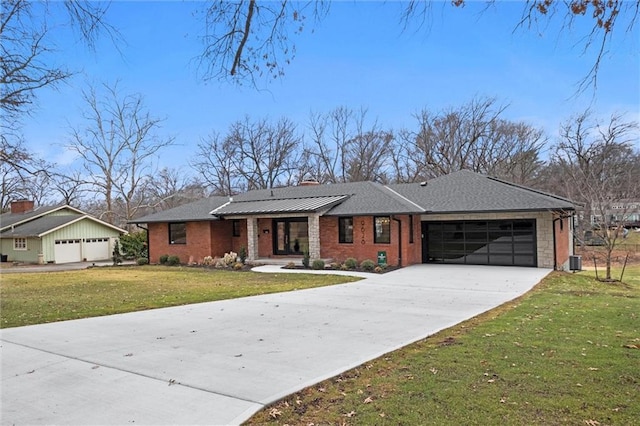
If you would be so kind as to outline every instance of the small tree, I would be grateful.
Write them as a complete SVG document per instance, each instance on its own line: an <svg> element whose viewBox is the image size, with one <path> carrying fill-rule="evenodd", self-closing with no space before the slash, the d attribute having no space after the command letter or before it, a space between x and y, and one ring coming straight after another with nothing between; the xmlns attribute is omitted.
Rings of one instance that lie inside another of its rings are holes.
<svg viewBox="0 0 640 426"><path fill-rule="evenodd" d="M114 246L112 254L113 265L116 266L122 263L122 253L121 255L119 240L115 240Z"/></svg>

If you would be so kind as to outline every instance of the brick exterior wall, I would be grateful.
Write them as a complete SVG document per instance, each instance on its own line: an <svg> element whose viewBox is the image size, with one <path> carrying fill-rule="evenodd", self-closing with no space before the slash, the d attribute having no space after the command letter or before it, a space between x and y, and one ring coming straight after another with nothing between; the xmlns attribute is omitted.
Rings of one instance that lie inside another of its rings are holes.
<svg viewBox="0 0 640 426"><path fill-rule="evenodd" d="M568 270L569 266L569 257L573 252L573 244L571 243L573 239L572 230L570 227L571 222L569 218L564 218L562 219L556 220L555 224L556 242L556 268L560 270Z"/></svg>
<svg viewBox="0 0 640 426"><path fill-rule="evenodd" d="M386 251L388 264L394 266L399 265L398 234L399 226L402 230L402 265L405 266L421 262L420 222L418 216L414 217L414 233L413 243L410 243L409 233L410 229L409 221L410 215L396 215L392 217L401 220L401 227L396 220L391 219L391 242L387 244L374 244L374 218L370 216L354 216L354 228L353 243L339 243L338 217L326 216L320 217L320 237L321 257L332 259L337 262L341 262L350 257L356 258L359 262L368 259L376 263L378 251Z"/></svg>
<svg viewBox="0 0 640 426"><path fill-rule="evenodd" d="M273 219L269 218L264 218L262 219L258 219L258 225L257 229L258 235L258 256L260 257L269 258L273 256L273 232L272 225ZM265 233L265 230L268 230L268 233Z"/></svg>
<svg viewBox="0 0 640 426"><path fill-rule="evenodd" d="M367 258L377 263L377 251L385 251L387 255L387 264L394 266L399 265L398 234L400 228L402 233L402 266L421 263L422 257L421 220L489 220L512 219L536 219L537 255L538 267L550 268L567 269L569 256L573 253L571 221L568 217L555 222L556 244L554 248L554 216L552 212L457 214L453 215L441 214L413 216L413 243L410 242L410 215L393 215L391 222L391 242L387 244L374 244L374 218L370 216L354 216L354 243L339 243L338 216L321 216L318 221L320 230L319 248L310 240L311 249L319 252L319 257L341 262L350 257L356 258L360 262ZM221 257L227 252L232 251L238 253L243 246L249 251L247 220L240 220L240 236L233 237L233 220L187 222L187 244L169 244L168 223L149 223L150 263L159 263L159 257L165 254L178 256L182 263L201 262L206 256ZM257 219L257 257L269 258L273 256L273 239L272 218ZM310 217L310 226L315 225ZM400 219L401 224L393 219Z"/></svg>
<svg viewBox="0 0 640 426"><path fill-rule="evenodd" d="M221 257L227 252L234 250L236 246L240 247L242 238L232 237L232 221L200 221L200 222L186 222L186 244L169 244L169 238L168 223L150 223L148 227L149 233L149 249L150 263L159 263L160 256L164 255L179 256L181 263L197 262L201 263L206 256ZM244 236L246 236L246 223Z"/></svg>

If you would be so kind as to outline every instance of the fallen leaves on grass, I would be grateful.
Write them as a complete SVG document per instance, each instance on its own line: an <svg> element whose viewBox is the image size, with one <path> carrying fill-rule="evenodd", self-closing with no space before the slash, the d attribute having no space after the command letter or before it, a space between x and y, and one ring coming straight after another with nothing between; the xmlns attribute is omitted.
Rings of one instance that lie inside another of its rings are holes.
<svg viewBox="0 0 640 426"><path fill-rule="evenodd" d="M281 415L282 415L282 412L278 409L274 407L269 410L269 414L271 418L275 419Z"/></svg>

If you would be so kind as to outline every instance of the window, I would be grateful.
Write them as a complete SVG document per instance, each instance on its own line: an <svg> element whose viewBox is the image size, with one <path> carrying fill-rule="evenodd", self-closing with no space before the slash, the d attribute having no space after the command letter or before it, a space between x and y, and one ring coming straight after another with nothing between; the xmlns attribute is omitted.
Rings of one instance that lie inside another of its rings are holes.
<svg viewBox="0 0 640 426"><path fill-rule="evenodd" d="M14 238L14 250L27 250L27 242L26 238Z"/></svg>
<svg viewBox="0 0 640 426"><path fill-rule="evenodd" d="M169 244L186 244L186 223L169 223Z"/></svg>
<svg viewBox="0 0 640 426"><path fill-rule="evenodd" d="M339 243L353 243L353 217L341 217L338 219L339 223Z"/></svg>
<svg viewBox="0 0 640 426"><path fill-rule="evenodd" d="M241 220L234 220L232 221L233 231L233 237L239 237L241 236L240 221Z"/></svg>
<svg viewBox="0 0 640 426"><path fill-rule="evenodd" d="M378 217L374 217L374 243L390 243L390 216L380 216Z"/></svg>

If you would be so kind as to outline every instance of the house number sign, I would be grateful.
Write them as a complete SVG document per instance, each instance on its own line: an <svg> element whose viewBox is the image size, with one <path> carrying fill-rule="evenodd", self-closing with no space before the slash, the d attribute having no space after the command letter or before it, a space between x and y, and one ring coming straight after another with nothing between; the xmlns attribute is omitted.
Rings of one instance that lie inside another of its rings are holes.
<svg viewBox="0 0 640 426"><path fill-rule="evenodd" d="M362 245L366 244L365 235L365 222L363 219L361 222L361 235L362 233L361 243Z"/></svg>

